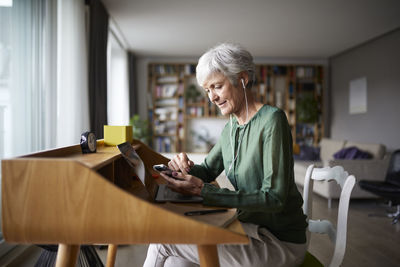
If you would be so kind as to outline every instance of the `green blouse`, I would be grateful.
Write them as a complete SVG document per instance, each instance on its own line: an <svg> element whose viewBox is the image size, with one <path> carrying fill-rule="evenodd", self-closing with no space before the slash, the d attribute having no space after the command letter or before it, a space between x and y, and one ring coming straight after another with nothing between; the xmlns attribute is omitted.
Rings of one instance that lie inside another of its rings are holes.
<svg viewBox="0 0 400 267"><path fill-rule="evenodd" d="M189 173L202 179L205 183L201 193L205 205L230 207L238 209L238 219L241 221L256 224L266 228L280 240L295 243L306 243L305 230L307 226L306 218L302 210L302 197L295 184L294 180L291 131L284 112L277 108L264 105L246 125L238 125L236 118L232 120L232 128L229 121L225 126L220 138L201 165L195 165ZM236 191L214 187L210 182L215 180L224 169ZM237 157L229 173L228 172L230 166L237 153Z"/></svg>

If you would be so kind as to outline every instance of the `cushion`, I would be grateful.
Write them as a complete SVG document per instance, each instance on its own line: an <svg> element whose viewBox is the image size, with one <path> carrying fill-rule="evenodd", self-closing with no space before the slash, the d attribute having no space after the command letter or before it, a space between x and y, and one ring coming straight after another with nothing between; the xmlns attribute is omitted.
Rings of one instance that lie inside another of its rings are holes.
<svg viewBox="0 0 400 267"><path fill-rule="evenodd" d="M368 152L361 150L354 146L350 147L346 147L340 150L334 154L334 158L337 159L350 159L348 160L357 159L370 159L374 156Z"/></svg>
<svg viewBox="0 0 400 267"><path fill-rule="evenodd" d="M345 141L343 140L335 140L328 138L322 138L320 142L320 157L322 161L328 161L334 159L333 156L333 154L342 149L345 145Z"/></svg>
<svg viewBox="0 0 400 267"><path fill-rule="evenodd" d="M384 156L386 152L386 150L385 146L380 144L366 143L359 143L348 141L345 145L344 147L354 147L354 146L361 150L368 152L372 155L374 159L383 159Z"/></svg>

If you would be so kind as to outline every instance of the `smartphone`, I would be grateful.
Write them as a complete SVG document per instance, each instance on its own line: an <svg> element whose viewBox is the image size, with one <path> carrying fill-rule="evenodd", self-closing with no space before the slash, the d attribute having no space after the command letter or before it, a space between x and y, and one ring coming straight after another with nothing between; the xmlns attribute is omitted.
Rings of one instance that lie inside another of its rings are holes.
<svg viewBox="0 0 400 267"><path fill-rule="evenodd" d="M167 166L163 164L156 164L158 165L153 165L153 168L155 171L162 172L168 176L174 179L179 180L185 180L177 177L172 176L173 171Z"/></svg>

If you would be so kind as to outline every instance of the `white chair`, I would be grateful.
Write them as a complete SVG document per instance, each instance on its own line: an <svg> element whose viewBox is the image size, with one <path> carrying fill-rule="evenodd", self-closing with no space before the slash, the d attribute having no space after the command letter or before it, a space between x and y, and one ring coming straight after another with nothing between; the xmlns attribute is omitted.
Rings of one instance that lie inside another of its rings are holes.
<svg viewBox="0 0 400 267"><path fill-rule="evenodd" d="M303 200L304 198L303 210L307 217L308 222L307 243L308 248L311 233L328 234L330 240L334 245L334 253L330 262L329 267L333 267L340 266L344 257L346 247L347 225L347 220L350 196L356 180L354 176L347 173L341 166L318 168L314 168L314 165L310 165L306 172L303 191ZM312 220L312 204L313 180L324 180L329 181L334 180L341 186L341 192L339 202L337 225L337 230L335 227L329 220ZM307 252L305 260L301 266L323 266L311 253Z"/></svg>

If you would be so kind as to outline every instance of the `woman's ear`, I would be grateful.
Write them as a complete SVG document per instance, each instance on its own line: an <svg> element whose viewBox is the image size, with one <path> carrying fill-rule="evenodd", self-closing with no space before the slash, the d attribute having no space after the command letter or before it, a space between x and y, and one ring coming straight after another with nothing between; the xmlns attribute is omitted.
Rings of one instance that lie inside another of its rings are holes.
<svg viewBox="0 0 400 267"><path fill-rule="evenodd" d="M247 72L246 71L242 71L239 75L239 81L242 86L244 89L248 87L247 86L249 81L249 76Z"/></svg>

